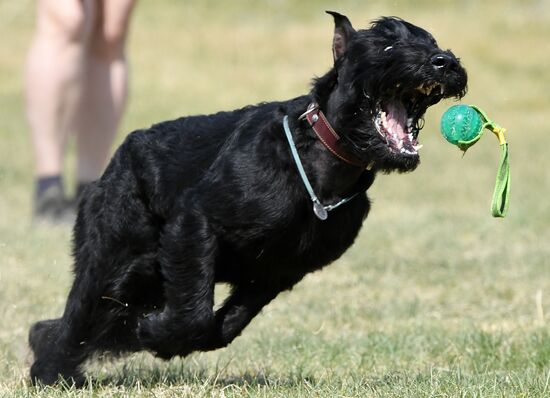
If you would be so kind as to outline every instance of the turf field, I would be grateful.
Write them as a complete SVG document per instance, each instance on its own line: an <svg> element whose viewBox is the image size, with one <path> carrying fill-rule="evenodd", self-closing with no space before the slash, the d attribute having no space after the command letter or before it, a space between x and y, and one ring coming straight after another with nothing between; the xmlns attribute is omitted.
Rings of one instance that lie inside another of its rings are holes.
<svg viewBox="0 0 550 398"><path fill-rule="evenodd" d="M61 314L70 282L70 229L38 227L31 224L32 161L22 99L22 66L32 32L34 0L0 0L0 292L0 397L418 397L550 397L550 160L548 149L550 102L550 3L546 1L315 1L311 0L215 1L141 0L133 17L129 51L132 69L130 102L117 143L131 130L182 115L226 110L261 101L286 99L306 92L312 76L324 73L331 64L332 20L322 10L333 9L348 15L357 28L380 15L398 15L432 31L443 48L452 48L469 71L469 92L464 102L478 104L509 131L513 197L508 218L491 219L489 208L499 155L496 139L489 133L464 156L438 134L438 120L450 101L430 109L422 135L422 165L413 174L380 176L370 192L374 207L357 242L339 261L321 272L310 275L291 292L283 294L263 311L228 349L163 362L143 353L120 360L94 361L89 366L96 380L83 391L64 387L37 389L27 383L29 361L26 337L31 322ZM69 187L74 159L71 148L67 161Z"/></svg>

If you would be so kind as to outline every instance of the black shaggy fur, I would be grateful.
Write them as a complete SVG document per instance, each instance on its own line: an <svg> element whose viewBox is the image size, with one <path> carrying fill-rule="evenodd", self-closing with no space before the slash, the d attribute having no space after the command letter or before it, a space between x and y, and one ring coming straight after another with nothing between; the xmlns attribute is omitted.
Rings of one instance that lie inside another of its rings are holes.
<svg viewBox="0 0 550 398"><path fill-rule="evenodd" d="M377 117L391 106L407 110L415 143L427 108L445 97L462 97L466 89L466 73L453 53L441 50L428 32L398 18L380 18L368 29L355 31L345 16L331 12L336 24L333 45L334 65L325 75L315 80L310 93L292 100L259 104L230 112L181 118L131 133L117 151L103 176L88 188L81 201L74 231L74 281L62 318L37 322L30 330L29 339L35 360L31 368L32 381L53 384L61 377L81 383L83 379L81 364L94 352L118 353L147 350L164 359L227 346L271 300L300 281L305 275L335 261L352 245L370 208L366 192L378 172L412 171L419 162L418 154L397 151L376 125ZM317 102L342 140L344 149L373 166L370 171L346 164L331 154L300 117L310 102ZM301 159L317 195L324 204L332 204L358 191L354 199L330 213L326 222L316 218L286 140L282 120L287 115ZM220 309L213 311L215 283L230 283L232 292ZM416 89L424 84L436 85L437 91L422 93Z"/></svg>

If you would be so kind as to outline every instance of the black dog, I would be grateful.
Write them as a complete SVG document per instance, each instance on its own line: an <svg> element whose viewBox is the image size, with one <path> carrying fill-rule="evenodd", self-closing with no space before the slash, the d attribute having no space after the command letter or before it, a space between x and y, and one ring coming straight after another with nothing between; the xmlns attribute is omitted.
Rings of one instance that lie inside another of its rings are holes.
<svg viewBox="0 0 550 398"><path fill-rule="evenodd" d="M464 96L468 76L453 53L441 50L428 32L399 18L381 18L368 29L355 31L346 17L330 11L336 23L333 44L334 66L328 73L314 81L310 94L283 102L266 103L212 115L181 118L132 133L118 149L103 176L88 188L81 202L74 232L75 279L62 318L37 322L30 330L29 340L36 359L31 369L31 380L50 384L61 376L79 383L83 380L80 364L94 352L124 352L148 350L163 358L226 347L260 310L282 291L290 289L306 275L336 260L352 245L370 208L366 192L378 172L413 171L419 163L418 135L426 109L443 98ZM214 285L219 282L231 284L233 290L221 308L214 312ZM309 193L292 153L293 140L312 189Z"/></svg>

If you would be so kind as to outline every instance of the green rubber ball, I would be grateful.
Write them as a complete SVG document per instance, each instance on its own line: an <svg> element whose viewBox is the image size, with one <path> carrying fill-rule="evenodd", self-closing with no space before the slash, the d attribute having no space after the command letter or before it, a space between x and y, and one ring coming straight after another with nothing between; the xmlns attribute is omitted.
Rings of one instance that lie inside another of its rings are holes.
<svg viewBox="0 0 550 398"><path fill-rule="evenodd" d="M446 140L455 145L457 145L461 142L467 142L472 140L477 137L482 127L483 122L478 112L470 106L461 104L450 107L442 116L440 126L442 134Z"/></svg>

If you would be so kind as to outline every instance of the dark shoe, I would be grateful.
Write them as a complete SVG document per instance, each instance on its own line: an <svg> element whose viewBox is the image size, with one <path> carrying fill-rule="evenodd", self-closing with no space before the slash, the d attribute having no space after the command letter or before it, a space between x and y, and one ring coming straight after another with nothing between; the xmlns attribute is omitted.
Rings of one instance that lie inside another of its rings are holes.
<svg viewBox="0 0 550 398"><path fill-rule="evenodd" d="M40 196L35 198L34 205L34 221L40 223L46 223L54 225L73 225L76 218L76 208L75 204L67 199L64 194L62 187L54 185L44 191Z"/></svg>

